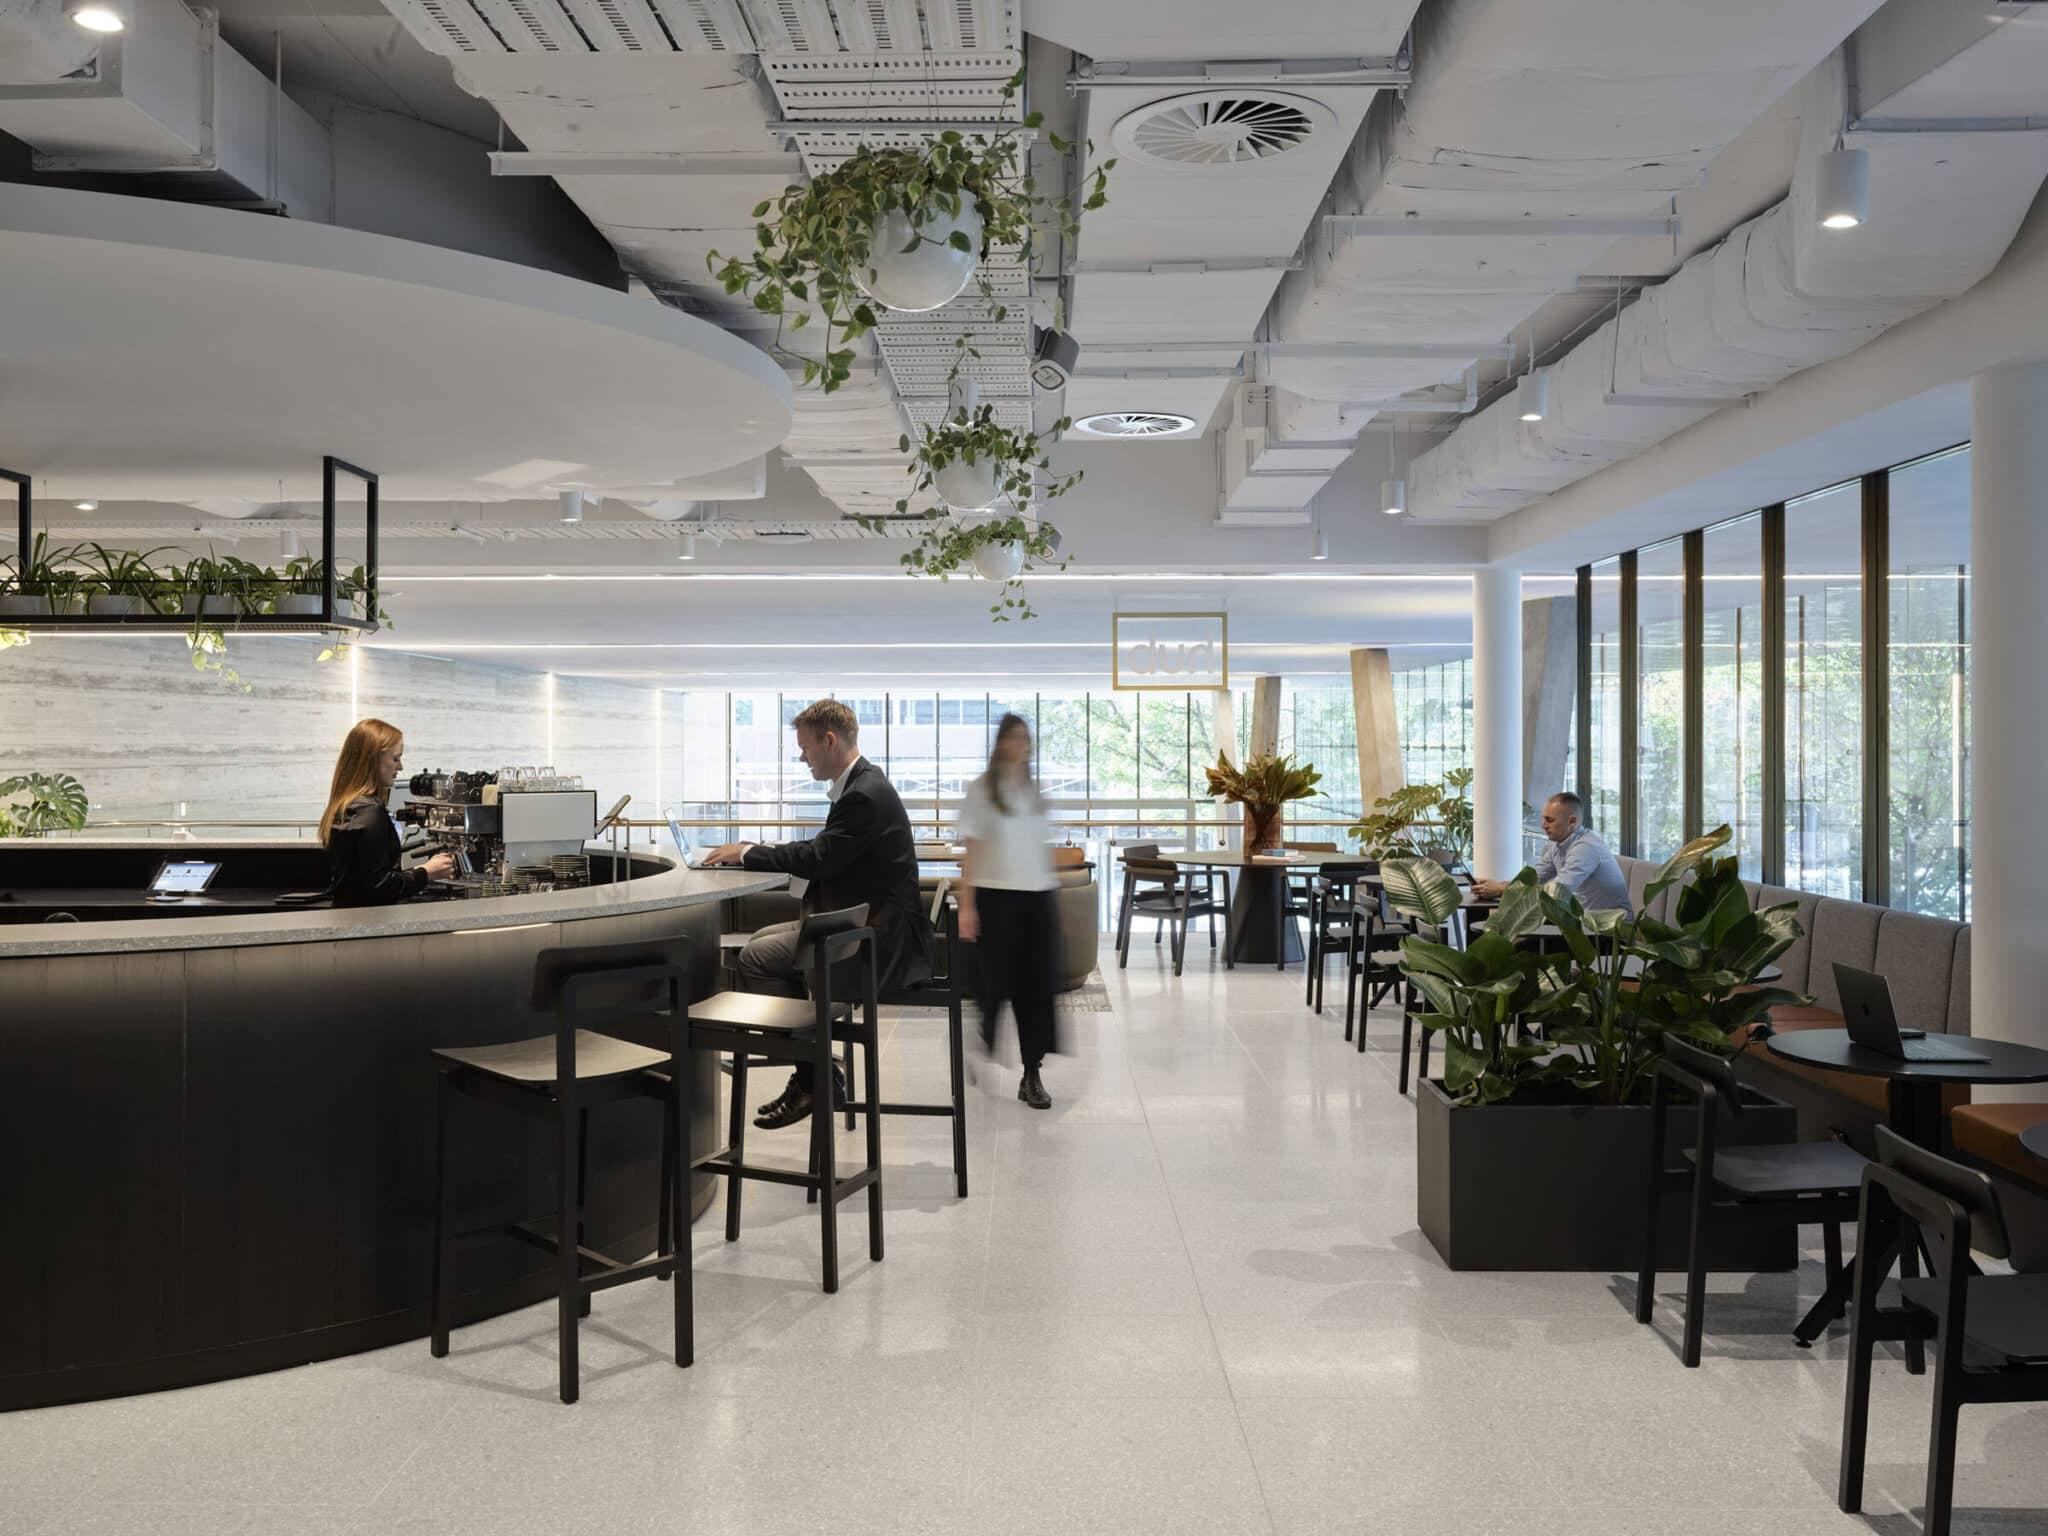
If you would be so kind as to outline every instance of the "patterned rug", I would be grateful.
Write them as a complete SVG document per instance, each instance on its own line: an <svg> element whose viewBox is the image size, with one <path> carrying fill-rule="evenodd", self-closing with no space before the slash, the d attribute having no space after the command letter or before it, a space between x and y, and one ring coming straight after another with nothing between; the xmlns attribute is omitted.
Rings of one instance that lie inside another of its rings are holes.
<svg viewBox="0 0 2048 1536"><path fill-rule="evenodd" d="M1105 1014L1113 1012L1103 977L1098 969L1091 971L1078 987L1056 995L1056 1010L1061 1013L1084 1014Z"/></svg>

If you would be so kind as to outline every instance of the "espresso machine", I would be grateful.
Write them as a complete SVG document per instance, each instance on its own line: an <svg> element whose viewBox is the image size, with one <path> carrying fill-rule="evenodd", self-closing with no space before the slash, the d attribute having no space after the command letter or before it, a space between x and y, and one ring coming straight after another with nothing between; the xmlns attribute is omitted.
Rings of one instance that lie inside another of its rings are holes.
<svg viewBox="0 0 2048 1536"><path fill-rule="evenodd" d="M579 781L550 773L544 778L528 770L448 773L436 770L414 775L402 788L394 785L393 818L415 829L406 846L427 855L444 852L455 855L460 873L449 894L494 896L589 883L589 868L585 845L597 829L596 791L580 787Z"/></svg>

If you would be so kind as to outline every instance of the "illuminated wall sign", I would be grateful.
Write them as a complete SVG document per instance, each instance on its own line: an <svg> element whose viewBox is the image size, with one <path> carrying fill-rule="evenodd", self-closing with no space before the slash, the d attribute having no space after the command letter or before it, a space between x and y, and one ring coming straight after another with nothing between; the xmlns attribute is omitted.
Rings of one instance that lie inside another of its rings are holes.
<svg viewBox="0 0 2048 1536"><path fill-rule="evenodd" d="M1118 613L1113 616L1113 686L1119 690L1155 690L1224 689L1229 686L1227 614L1215 613Z"/></svg>

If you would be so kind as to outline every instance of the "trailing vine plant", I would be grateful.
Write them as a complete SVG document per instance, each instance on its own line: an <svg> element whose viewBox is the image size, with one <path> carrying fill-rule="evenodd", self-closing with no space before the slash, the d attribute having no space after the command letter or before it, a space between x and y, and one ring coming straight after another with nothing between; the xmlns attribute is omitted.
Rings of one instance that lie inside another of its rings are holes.
<svg viewBox="0 0 2048 1536"><path fill-rule="evenodd" d="M1023 131L1042 128L1043 113L1031 112L1018 125L970 135L949 129L921 148L862 146L841 165L754 207L756 249L746 257L707 253L707 266L727 294L746 296L756 310L778 320L772 348L801 363L804 381L832 393L848 380L854 358L854 343L874 329L878 307L861 288L874 272L873 232L886 215L901 212L912 231L906 254L924 244L944 244L976 255L975 286L999 323L1008 309L997 300L985 261L992 247L1015 246L1028 271L1040 217L1056 219L1062 244L1078 233L1080 214L1104 206L1111 158L1095 169L1081 197L1043 192L1030 172ZM784 334L807 328L814 312L823 320L823 356L792 355L782 345ZM979 250L964 230L953 228L970 198L981 219ZM1004 87L1006 102L1023 87L1022 68ZM1072 142L1049 133L1051 146L1065 154ZM945 226L942 239L926 232Z"/></svg>
<svg viewBox="0 0 2048 1536"><path fill-rule="evenodd" d="M1058 532L1051 524L1031 521L1018 513L967 522L955 521L940 511L927 514L930 524L917 545L900 557L900 563L915 575L937 576L942 582L974 565L977 553L987 547L1015 543L1022 547L1024 563L1019 572L1006 578L990 611L996 623L1037 617L1023 593L1021 575L1035 564L1051 563L1057 556ZM1055 568L1063 570L1068 562L1062 557Z"/></svg>

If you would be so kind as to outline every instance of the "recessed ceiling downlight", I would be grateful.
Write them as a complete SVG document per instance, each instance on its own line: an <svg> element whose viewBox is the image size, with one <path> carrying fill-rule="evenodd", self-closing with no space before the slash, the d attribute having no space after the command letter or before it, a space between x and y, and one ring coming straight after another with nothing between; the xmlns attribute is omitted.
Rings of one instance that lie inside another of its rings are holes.
<svg viewBox="0 0 2048 1536"><path fill-rule="evenodd" d="M81 28L95 33L108 34L118 33L124 30L124 21L121 15L110 6L102 4L85 4L75 6L68 11L70 19Z"/></svg>
<svg viewBox="0 0 2048 1536"><path fill-rule="evenodd" d="M1311 97L1263 91L1222 89L1194 92L1155 101L1123 117L1112 130L1112 144L1119 154L1168 165L1201 167L1257 164L1277 159L1300 149L1318 129L1334 122L1334 113Z"/></svg>
<svg viewBox="0 0 2048 1536"><path fill-rule="evenodd" d="M1108 412L1088 416L1076 421L1074 430L1086 436L1122 439L1150 439L1180 436L1192 432L1197 424L1193 418L1173 413L1155 412Z"/></svg>

